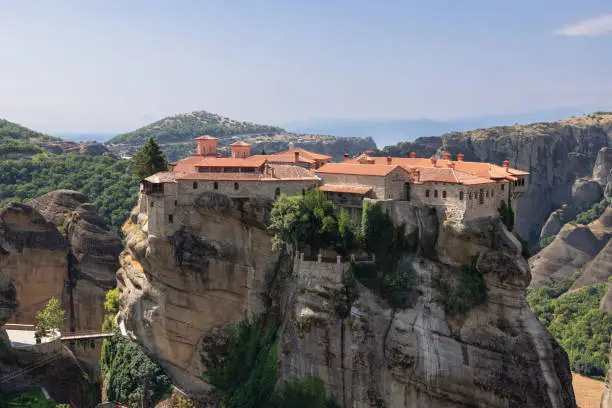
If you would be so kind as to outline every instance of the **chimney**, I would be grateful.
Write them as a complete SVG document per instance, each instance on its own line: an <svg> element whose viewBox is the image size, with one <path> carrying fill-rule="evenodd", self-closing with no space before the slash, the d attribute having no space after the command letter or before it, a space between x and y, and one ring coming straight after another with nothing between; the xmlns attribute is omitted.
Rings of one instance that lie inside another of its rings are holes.
<svg viewBox="0 0 612 408"><path fill-rule="evenodd" d="M386 159L387 165L391 165L392 163L392 157L387 157Z"/></svg>
<svg viewBox="0 0 612 408"><path fill-rule="evenodd" d="M410 158L415 158L416 156L416 151L415 153L414 151L410 153Z"/></svg>
<svg viewBox="0 0 612 408"><path fill-rule="evenodd" d="M455 167L455 162L451 161L448 163L448 167L452 169L456 168Z"/></svg>
<svg viewBox="0 0 612 408"><path fill-rule="evenodd" d="M433 167L436 167L437 160L436 158L432 156L431 158L431 162Z"/></svg>
<svg viewBox="0 0 612 408"><path fill-rule="evenodd" d="M344 161L348 161L349 159L349 155L350 154L346 153L344 155Z"/></svg>
<svg viewBox="0 0 612 408"><path fill-rule="evenodd" d="M295 151L294 154L294 159L297 164L299 161L299 151Z"/></svg>
<svg viewBox="0 0 612 408"><path fill-rule="evenodd" d="M503 164L503 166L506 170L506 172L510 172L509 171L510 162L508 160L504 160L502 164Z"/></svg>
<svg viewBox="0 0 612 408"><path fill-rule="evenodd" d="M449 153L444 153L443 157L444 157L445 160L450 160L451 158L451 154Z"/></svg>
<svg viewBox="0 0 612 408"><path fill-rule="evenodd" d="M458 161L462 162L464 159L464 154L460 153L456 156L458 157Z"/></svg>

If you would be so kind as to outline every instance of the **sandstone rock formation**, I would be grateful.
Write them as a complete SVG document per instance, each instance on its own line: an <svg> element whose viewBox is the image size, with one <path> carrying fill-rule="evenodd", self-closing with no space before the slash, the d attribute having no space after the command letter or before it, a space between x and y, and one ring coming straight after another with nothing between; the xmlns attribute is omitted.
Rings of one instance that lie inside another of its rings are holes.
<svg viewBox="0 0 612 408"><path fill-rule="evenodd" d="M572 223L565 224L552 243L547 246L529 260L532 275L532 279L529 289L536 289L540 287L562 282L573 277L578 276L572 287L576 289L587 285L606 282L612 271L606 264L607 252L606 248L612 236L612 208L608 208L598 219L587 225L583 225Z"/></svg>
<svg viewBox="0 0 612 408"><path fill-rule="evenodd" d="M53 297L61 299L65 282L68 276L68 243L57 229L53 223L47 221L38 211L27 205L14 203L7 206L0 214L0 273L12 279L15 285L20 305L19 310L13 317L12 322L27 324L33 324L36 313Z"/></svg>
<svg viewBox="0 0 612 408"><path fill-rule="evenodd" d="M599 183L602 187L605 190L610 183L612 183L612 177L610 177L612 174L612 146L602 148L598 153L597 157L593 171L593 179Z"/></svg>
<svg viewBox="0 0 612 408"><path fill-rule="evenodd" d="M567 356L529 310L523 293L531 277L518 240L498 222L485 222L464 226L450 224L405 202L389 206L395 222L406 223L405 234L414 245L401 262L417 274L412 307L394 311L384 300L360 285L359 296L346 320L339 317L334 305L348 264L320 263L305 260L281 258L271 250L270 238L262 227L270 204L246 204L207 195L191 207L176 209L189 215L190 223L171 237L147 236L145 215L134 213L125 228L128 246L121 256L121 267L117 275L120 298L119 322L147 353L163 365L179 388L216 406L213 393L200 376L205 371L209 344L223 341L226 325L267 310L282 323L278 338L279 373L282 380L313 374L323 378L327 389L343 407L507 407L575 407ZM478 255L477 269L486 277L490 300L459 319L445 315L434 280L458 281L460 265L469 261L471 255Z"/></svg>
<svg viewBox="0 0 612 408"><path fill-rule="evenodd" d="M119 266L119 255L122 249L121 241L117 235L107 227L103 219L87 201L87 197L79 192L68 190L57 190L36 198L27 204L37 209L49 220L64 231L69 244L68 271L68 282L65 295L71 314L70 327L74 330L95 330L101 327L105 312L102 306L104 302L106 292L115 286L115 273Z"/></svg>
<svg viewBox="0 0 612 408"><path fill-rule="evenodd" d="M572 187L572 203L577 213L587 210L594 204L602 200L603 192L600 185L597 181L584 178L580 178L575 181Z"/></svg>

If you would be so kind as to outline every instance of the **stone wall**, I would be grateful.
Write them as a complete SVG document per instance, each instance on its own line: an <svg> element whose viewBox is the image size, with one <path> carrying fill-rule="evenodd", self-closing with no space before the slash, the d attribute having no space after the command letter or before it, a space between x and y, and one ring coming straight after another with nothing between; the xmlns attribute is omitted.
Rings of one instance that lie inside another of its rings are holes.
<svg viewBox="0 0 612 408"><path fill-rule="evenodd" d="M335 174L321 173L320 177L324 180L323 184L344 185L356 185L371 186L373 189L373 198L380 199L404 199L404 186L405 180L399 179L399 175L405 177L405 173L402 169L397 169L385 177L381 176L342 174Z"/></svg>

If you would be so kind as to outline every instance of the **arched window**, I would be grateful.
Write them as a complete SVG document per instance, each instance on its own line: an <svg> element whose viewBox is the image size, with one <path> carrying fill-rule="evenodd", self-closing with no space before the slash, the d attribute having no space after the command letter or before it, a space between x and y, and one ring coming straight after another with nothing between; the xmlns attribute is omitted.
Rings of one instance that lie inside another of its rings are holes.
<svg viewBox="0 0 612 408"><path fill-rule="evenodd" d="M459 198L462 202L464 199L464 193L465 192L461 191L459 193Z"/></svg>
<svg viewBox="0 0 612 408"><path fill-rule="evenodd" d="M173 223L173 216L174 215L170 214L168 216L168 221L169 223Z"/></svg>
<svg viewBox="0 0 612 408"><path fill-rule="evenodd" d="M428 197L426 198L430 197L430 191L428 188L425 192L425 197Z"/></svg>
<svg viewBox="0 0 612 408"><path fill-rule="evenodd" d="M213 184L213 188L216 190L217 190L219 186L218 184L219 183L215 181Z"/></svg>
<svg viewBox="0 0 612 408"><path fill-rule="evenodd" d="M277 187L275 190L275 196L277 199L280 195L280 187Z"/></svg>
<svg viewBox="0 0 612 408"><path fill-rule="evenodd" d="M193 182L193 188L194 190L198 188L198 184L197 182Z"/></svg>
<svg viewBox="0 0 612 408"><path fill-rule="evenodd" d="M437 198L438 196L438 190L436 190L438 189L434 190L434 198Z"/></svg>
<svg viewBox="0 0 612 408"><path fill-rule="evenodd" d="M442 198L445 199L446 199L447 195L447 194L446 190L443 190L442 193Z"/></svg>
<svg viewBox="0 0 612 408"><path fill-rule="evenodd" d="M238 190L239 188L239 184L238 183L234 183L234 190Z"/></svg>

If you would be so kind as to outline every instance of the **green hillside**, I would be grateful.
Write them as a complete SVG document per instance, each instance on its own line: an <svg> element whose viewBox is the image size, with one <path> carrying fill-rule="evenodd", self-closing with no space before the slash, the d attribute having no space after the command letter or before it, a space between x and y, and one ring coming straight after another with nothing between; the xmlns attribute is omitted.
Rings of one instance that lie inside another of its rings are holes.
<svg viewBox="0 0 612 408"><path fill-rule="evenodd" d="M137 130L119 135L105 143L113 150L123 155L132 156L151 136L156 140L171 162L187 157L195 152L195 144L194 139L203 135L211 135L219 138L218 145L219 150L226 153L229 145L238 140L242 140L252 144L253 153L258 153L263 150L269 153L287 149L291 142L297 147L301 147L321 153L332 155L336 159L340 160L345 152L354 155L377 147L371 138L349 137L338 137L326 135L290 133L278 127L262 125L239 121L203 111L198 111L167 117Z"/></svg>
<svg viewBox="0 0 612 408"><path fill-rule="evenodd" d="M2 119L0 119L0 157L5 158L6 156L25 155L32 155L40 152L44 150L35 142L53 142L61 140L27 128L18 124Z"/></svg>
<svg viewBox="0 0 612 408"><path fill-rule="evenodd" d="M141 145L152 136L160 144L180 142L189 142L201 135L211 135L221 139L229 136L243 134L264 134L281 132L282 128L239 121L204 111L198 111L167 117L150 124L134 131L122 134L111 139L106 143L113 144Z"/></svg>

